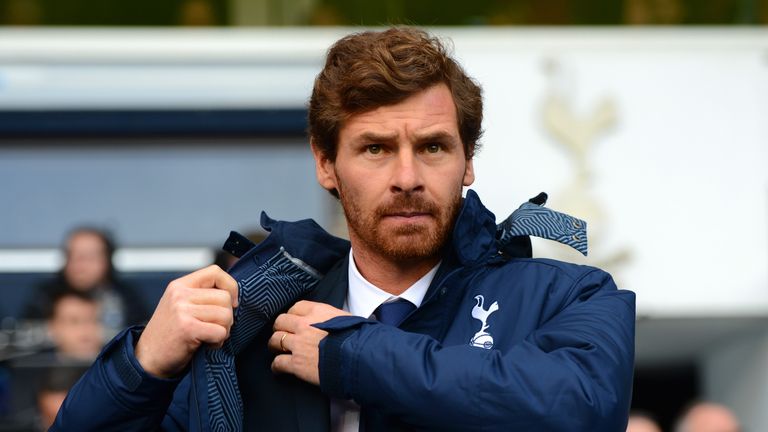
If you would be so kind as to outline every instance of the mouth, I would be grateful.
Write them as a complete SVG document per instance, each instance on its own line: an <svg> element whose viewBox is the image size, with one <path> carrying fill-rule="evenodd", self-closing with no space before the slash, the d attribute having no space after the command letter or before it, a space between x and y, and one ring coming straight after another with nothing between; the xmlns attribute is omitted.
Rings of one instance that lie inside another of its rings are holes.
<svg viewBox="0 0 768 432"><path fill-rule="evenodd" d="M398 217L412 217L424 216L428 216L432 215L428 212L420 211L401 211L399 212L395 212L389 213L385 216Z"/></svg>
<svg viewBox="0 0 768 432"><path fill-rule="evenodd" d="M407 222L414 221L418 221L432 217L432 214L428 212L412 211L400 211L388 213L383 216L384 219Z"/></svg>

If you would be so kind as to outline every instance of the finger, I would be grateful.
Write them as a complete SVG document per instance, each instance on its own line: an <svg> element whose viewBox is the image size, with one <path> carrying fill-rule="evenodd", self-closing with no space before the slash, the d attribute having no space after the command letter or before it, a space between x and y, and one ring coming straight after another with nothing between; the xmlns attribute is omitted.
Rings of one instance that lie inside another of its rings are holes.
<svg viewBox="0 0 768 432"><path fill-rule="evenodd" d="M198 305L213 305L231 308L233 303L229 292L213 288L202 288L198 289L191 289L185 294L189 296L188 299L190 303Z"/></svg>
<svg viewBox="0 0 768 432"><path fill-rule="evenodd" d="M227 329L231 328L233 321L233 314L232 309L227 303L223 306L193 304L189 306L189 310L192 316L198 320L203 322L217 324Z"/></svg>
<svg viewBox="0 0 768 432"><path fill-rule="evenodd" d="M291 333L297 333L300 328L303 321L301 317L296 315L286 314L280 314L275 321L273 328L273 330L278 331L285 331Z"/></svg>
<svg viewBox="0 0 768 432"><path fill-rule="evenodd" d="M282 354L275 357L272 363L271 368L274 373L292 373L292 361L291 354Z"/></svg>
<svg viewBox="0 0 768 432"><path fill-rule="evenodd" d="M271 351L276 352L280 352L279 341L283 334L287 334L284 332L274 332L270 337L268 341L268 349Z"/></svg>
<svg viewBox="0 0 768 432"><path fill-rule="evenodd" d="M220 347L228 337L228 330L224 327L220 325L201 321L197 321L193 329L196 338L199 342L214 345Z"/></svg>
<svg viewBox="0 0 768 432"><path fill-rule="evenodd" d="M287 332L282 331L278 331L272 334L268 342L268 348L272 351L278 353L284 353L292 351L288 345L292 335Z"/></svg>
<svg viewBox="0 0 768 432"><path fill-rule="evenodd" d="M318 303L310 301L305 300L301 300L294 304L287 312L289 314L303 316L308 315L312 310Z"/></svg>
<svg viewBox="0 0 768 432"><path fill-rule="evenodd" d="M289 314L306 318L304 322L313 323L322 322L339 315L349 315L349 313L340 309L339 309L327 304L303 300L294 304L287 312Z"/></svg>
<svg viewBox="0 0 768 432"><path fill-rule="evenodd" d="M233 307L237 307L238 303L238 286L237 281L219 267L215 265L212 265L196 271L180 278L175 281L188 287L205 288L215 288L224 290L230 293Z"/></svg>

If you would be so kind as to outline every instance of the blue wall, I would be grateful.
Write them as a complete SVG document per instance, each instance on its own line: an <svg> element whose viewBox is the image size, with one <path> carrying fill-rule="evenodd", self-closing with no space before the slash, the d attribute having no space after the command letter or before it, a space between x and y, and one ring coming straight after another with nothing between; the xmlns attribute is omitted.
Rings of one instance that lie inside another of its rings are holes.
<svg viewBox="0 0 768 432"><path fill-rule="evenodd" d="M309 146L303 138L253 139L231 138L192 139L105 139L29 140L3 139L0 153L0 247L57 247L68 230L79 224L94 224L111 229L121 246L195 246L220 245L231 229L246 231L258 227L259 212L264 209L273 217L283 219L315 218L321 225L328 226L335 205L331 196L317 185Z"/></svg>

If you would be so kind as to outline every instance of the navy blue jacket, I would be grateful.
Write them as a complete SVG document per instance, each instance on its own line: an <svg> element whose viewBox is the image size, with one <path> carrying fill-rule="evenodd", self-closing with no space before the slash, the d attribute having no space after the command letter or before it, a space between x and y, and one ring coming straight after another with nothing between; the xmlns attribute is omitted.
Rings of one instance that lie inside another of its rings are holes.
<svg viewBox="0 0 768 432"><path fill-rule="evenodd" d="M352 398L375 417L372 430L624 431L630 402L634 352L635 296L629 291L618 290L608 274L600 270L546 259L512 258L499 251L494 217L471 191L465 200L440 267L420 307L396 328L358 317L338 317L317 326L330 332L320 345L320 389L291 376L272 374L270 366L273 356L267 349L271 324L237 358L238 381L244 405L244 431L329 431L329 397ZM105 348L97 361L69 394L52 430L210 430L205 395L205 375L194 361L184 379L159 380L144 373L132 353L141 328L134 328L121 333ZM306 299L342 306L348 286L346 253L330 270Z"/></svg>

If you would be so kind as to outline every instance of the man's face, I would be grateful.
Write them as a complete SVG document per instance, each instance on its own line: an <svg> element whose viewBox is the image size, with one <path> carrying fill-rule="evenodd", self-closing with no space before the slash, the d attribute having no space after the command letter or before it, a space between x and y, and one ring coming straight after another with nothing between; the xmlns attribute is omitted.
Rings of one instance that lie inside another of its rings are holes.
<svg viewBox="0 0 768 432"><path fill-rule="evenodd" d="M450 91L446 85L439 84L420 92L397 104L385 106L350 117L340 129L335 162L328 160L314 147L319 183L327 189L337 188L346 217L353 249L397 263L436 258L448 236L461 203L462 186L469 186L474 180L472 161L466 159L458 128L456 110Z"/></svg>
<svg viewBox="0 0 768 432"><path fill-rule="evenodd" d="M64 271L67 280L73 288L83 291L89 290L106 280L109 267L109 263L104 243L98 235L87 232L81 232L73 235L69 240L67 246L67 261Z"/></svg>
<svg viewBox="0 0 768 432"><path fill-rule="evenodd" d="M103 344L103 330L100 320L100 308L97 303L88 301L72 296L68 296L59 300L54 307L54 313L48 325L51 338L55 344L57 352L72 358L91 360L96 357Z"/></svg>

